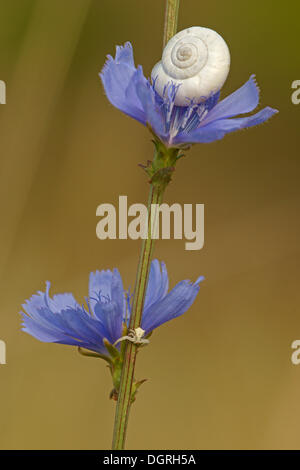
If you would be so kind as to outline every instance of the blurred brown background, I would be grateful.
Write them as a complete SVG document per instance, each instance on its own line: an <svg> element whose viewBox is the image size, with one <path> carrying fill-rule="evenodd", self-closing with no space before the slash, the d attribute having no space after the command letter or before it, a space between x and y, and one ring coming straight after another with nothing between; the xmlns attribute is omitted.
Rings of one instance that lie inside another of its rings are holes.
<svg viewBox="0 0 300 470"><path fill-rule="evenodd" d="M300 7L297 1L213 1L181 0L179 29L199 25L213 28L225 38L231 50L232 68L222 95L228 95L255 73L261 89L261 106L270 105L279 109L281 113L263 126L227 136L223 141L194 147L179 165L166 195L166 202L205 203L205 248L199 252L184 251L184 241L159 241L155 256L167 262L172 286L180 280L205 275L206 280L195 303L186 315L161 328L153 335L150 346L140 353L136 376L150 379L142 388L131 414L127 447L139 449L197 449L300 448L300 368L291 364L291 342L300 338L299 191L300 164L298 147L300 108L291 103L291 82L299 78L298 24ZM109 373L103 362L82 357L71 347L41 343L20 331L20 306L24 300L51 280L53 292L73 291L79 300L86 296L89 272L97 269L119 267L126 287L133 285L140 245L139 241L101 241L96 238L96 207L103 202L117 203L119 195L128 195L129 204L146 201L148 189L145 176L137 165L152 157L152 147L147 130L112 107L105 98L98 75L108 53L114 53L114 46L129 40L134 44L136 63L142 63L147 76L161 55L164 1L118 0L0 0L0 78L7 83L7 105L0 105L0 191L1 219L0 242L0 338L7 343L7 365L0 365L0 448L5 449L85 449L110 448L115 404L107 399L111 386Z"/></svg>

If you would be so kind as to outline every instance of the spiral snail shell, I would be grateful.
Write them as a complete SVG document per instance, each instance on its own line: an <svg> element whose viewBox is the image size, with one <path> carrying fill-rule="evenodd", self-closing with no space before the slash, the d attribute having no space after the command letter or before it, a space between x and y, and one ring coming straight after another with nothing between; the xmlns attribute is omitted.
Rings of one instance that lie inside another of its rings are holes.
<svg viewBox="0 0 300 470"><path fill-rule="evenodd" d="M164 96L165 86L172 83L179 86L175 98L175 104L178 106L187 106L191 100L198 104L220 90L225 82L229 72L230 64L230 53L227 45L223 38L216 32L208 28L194 26L181 31L171 38L164 49L161 61L156 64L151 73L152 80L155 81L155 89L160 96Z"/></svg>

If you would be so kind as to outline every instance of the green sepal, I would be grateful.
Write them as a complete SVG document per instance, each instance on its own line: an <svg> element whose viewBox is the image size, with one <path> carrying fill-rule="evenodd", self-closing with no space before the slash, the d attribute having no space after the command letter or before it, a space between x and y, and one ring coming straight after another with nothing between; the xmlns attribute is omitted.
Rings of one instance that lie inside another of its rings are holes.
<svg viewBox="0 0 300 470"><path fill-rule="evenodd" d="M110 367L111 374L115 392L117 395L120 386L121 374L122 373L123 359L120 355L119 358L114 359L111 366Z"/></svg>
<svg viewBox="0 0 300 470"><path fill-rule="evenodd" d="M154 185L160 185L162 189L166 187L170 182L172 178L172 175L175 170L175 167L164 167L166 168L162 168L155 172L150 180L150 183Z"/></svg>
<svg viewBox="0 0 300 470"><path fill-rule="evenodd" d="M90 351L85 350L82 348L78 346L77 351L82 355L88 357L100 358L104 360L110 364L111 364L111 360L110 357L107 356L102 354Z"/></svg>
<svg viewBox="0 0 300 470"><path fill-rule="evenodd" d="M111 374L114 387L113 391L111 393L110 397L114 398L117 396L120 384L121 374L122 370L124 353L122 353L122 345L120 351L104 337L103 342L107 350L110 355L110 364L109 366Z"/></svg>
<svg viewBox="0 0 300 470"><path fill-rule="evenodd" d="M126 341L121 341L120 344L120 353L121 357L124 357L126 346ZM122 327L122 337L127 335L128 333L128 329L127 325L123 322Z"/></svg>
<svg viewBox="0 0 300 470"><path fill-rule="evenodd" d="M106 348L108 352L112 359L112 360L119 357L120 355L120 353L118 349L105 338L103 340L104 345Z"/></svg>
<svg viewBox="0 0 300 470"><path fill-rule="evenodd" d="M152 129L148 126L155 138L151 141L154 143L155 149L154 157L152 161L148 161L146 165L140 165L148 175L150 179L150 183L163 189L168 185L171 180L173 172L174 172L176 163L183 155L180 148L172 147L168 147L153 133Z"/></svg>
<svg viewBox="0 0 300 470"><path fill-rule="evenodd" d="M135 401L137 392L141 385L147 381L149 379L143 379L133 383L131 397L131 403L133 403Z"/></svg>

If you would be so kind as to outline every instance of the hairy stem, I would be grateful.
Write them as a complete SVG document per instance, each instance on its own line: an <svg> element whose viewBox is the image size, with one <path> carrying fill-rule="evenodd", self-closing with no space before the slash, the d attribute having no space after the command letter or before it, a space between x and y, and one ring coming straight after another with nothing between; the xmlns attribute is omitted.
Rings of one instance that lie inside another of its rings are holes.
<svg viewBox="0 0 300 470"><path fill-rule="evenodd" d="M165 186L151 184L148 202L148 238L143 240L137 274L132 305L132 312L130 322L130 328L135 329L140 326L142 315L151 262L153 254L154 244L154 240L151 235L151 224L152 220L156 220L156 216L155 212L162 201ZM129 414L131 405L135 366L137 350L137 346L131 342L127 342L122 370L120 386L118 394L118 399L115 418L112 448L115 450L120 450L124 449ZM164 36L164 45L176 33L179 4L179 0L166 0L166 6Z"/></svg>

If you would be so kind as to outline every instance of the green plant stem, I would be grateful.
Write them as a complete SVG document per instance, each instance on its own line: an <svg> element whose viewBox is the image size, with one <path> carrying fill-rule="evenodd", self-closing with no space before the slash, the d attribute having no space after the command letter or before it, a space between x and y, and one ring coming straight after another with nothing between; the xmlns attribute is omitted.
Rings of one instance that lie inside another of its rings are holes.
<svg viewBox="0 0 300 470"><path fill-rule="evenodd" d="M156 220L156 216L155 212L162 201L165 186L151 184L148 202L148 238L143 240L137 274L135 285L130 323L130 328L135 329L140 326L149 274L150 267L153 254L154 244L155 240L151 237L151 220ZM137 351L137 346L133 343L128 341L126 345L121 377L120 386L118 393L118 399L115 418L112 449L116 450L120 450L124 449L129 414L131 405L135 366ZM166 0L165 26L164 29L164 45L176 33L179 4L179 0Z"/></svg>
<svg viewBox="0 0 300 470"><path fill-rule="evenodd" d="M163 47L166 47L165 46L170 39L175 35L177 30L178 16L180 0L167 0L166 2L165 19L164 28Z"/></svg>
<svg viewBox="0 0 300 470"><path fill-rule="evenodd" d="M146 290L149 274L155 240L151 236L151 219L156 216L157 205L161 204L164 190L159 187L151 185L148 202L148 238L143 240L137 274L132 305L132 313L130 323L130 328L135 329L140 326ZM116 450L120 450L124 448L126 432L131 403L132 392L132 388L134 377L134 373L137 350L137 346L131 342L127 342L118 398L115 420L113 440L113 444L112 448Z"/></svg>

